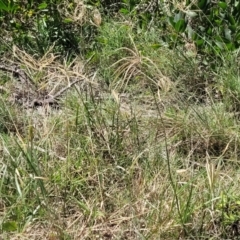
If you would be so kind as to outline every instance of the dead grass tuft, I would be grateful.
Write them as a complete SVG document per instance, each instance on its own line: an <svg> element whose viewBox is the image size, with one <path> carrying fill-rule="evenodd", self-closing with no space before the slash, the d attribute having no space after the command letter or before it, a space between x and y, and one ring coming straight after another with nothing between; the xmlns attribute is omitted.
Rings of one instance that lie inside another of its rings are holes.
<svg viewBox="0 0 240 240"><path fill-rule="evenodd" d="M168 92L171 88L172 82L168 77L164 76L160 69L156 65L152 60L147 57L143 56L141 52L137 48L130 34L129 37L133 46L134 50L124 47L117 49L120 53L122 51L131 55L122 58L111 65L111 68L117 67L114 73L116 77L114 81L113 80L113 85L115 89L121 89L125 90L131 80L143 81L146 84L150 83L154 85L155 87L159 88L164 92Z"/></svg>

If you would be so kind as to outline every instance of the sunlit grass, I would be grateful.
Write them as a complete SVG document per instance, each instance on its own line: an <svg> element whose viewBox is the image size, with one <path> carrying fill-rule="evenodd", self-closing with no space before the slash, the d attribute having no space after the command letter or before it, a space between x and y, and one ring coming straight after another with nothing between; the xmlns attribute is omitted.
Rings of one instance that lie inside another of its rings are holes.
<svg viewBox="0 0 240 240"><path fill-rule="evenodd" d="M11 99L21 90L14 75L1 85L9 91L2 95L0 101L0 172L1 176L0 181L0 230L4 239L199 239L222 239L237 237L239 216L238 190L239 168L238 156L240 151L238 116L233 110L237 109L239 100L238 71L232 71L223 64L221 71L201 74L200 62L176 50L160 46L155 50L152 43L146 42L146 36L137 35L127 23L107 24L99 29L99 40L103 48L98 50L95 63L93 71L89 73L89 66L78 59L70 63L66 60L61 63L54 57L47 65L32 58L17 59L36 79L40 89L45 89L53 94L61 88L70 86L57 100L59 105L55 108L46 105L30 108ZM210 76L214 77L210 82L211 92L208 88L201 89ZM73 86L68 84L77 78L84 79ZM37 65L36 69L25 62L32 61ZM36 75L40 69L44 69L41 76ZM19 49L22 57L26 55Z"/></svg>

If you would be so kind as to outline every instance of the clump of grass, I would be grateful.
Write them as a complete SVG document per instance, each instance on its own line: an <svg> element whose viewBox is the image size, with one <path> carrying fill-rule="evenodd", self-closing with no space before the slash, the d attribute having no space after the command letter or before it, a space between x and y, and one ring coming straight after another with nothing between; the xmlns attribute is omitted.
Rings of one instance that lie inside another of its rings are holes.
<svg viewBox="0 0 240 240"><path fill-rule="evenodd" d="M234 118L231 113L227 113L225 105L220 103L207 106L203 105L190 106L184 110L182 110L172 113L166 113L166 123L169 129L169 137L173 136L177 149L191 161L202 161L199 159L205 159L207 155L214 157L224 157L229 162L236 157L236 155L239 150L239 144L238 127Z"/></svg>
<svg viewBox="0 0 240 240"><path fill-rule="evenodd" d="M101 55L100 64L103 68L102 75L104 73L105 79L112 88L115 87L122 90L132 81L137 84L142 88L141 84L144 85L152 84L164 89L169 89L171 84L169 78L161 71L168 72L167 66L168 59L165 57L171 55L170 51L164 48L156 50L153 46L156 42L156 36L151 40L145 37L144 33L142 33L137 36L134 31L134 28L130 20L129 22L117 23L113 22L105 24L100 30L98 38L101 45ZM161 59L157 58L156 53L161 55ZM149 46L146 55L146 44ZM115 76L112 80L112 75Z"/></svg>
<svg viewBox="0 0 240 240"><path fill-rule="evenodd" d="M153 85L157 88L159 88L164 92L168 92L171 86L171 82L169 78L163 75L163 74L156 64L150 59L148 57L142 56L141 52L137 48L131 36L129 36L134 48L134 50L127 48L121 48L116 51L122 51L129 52L129 56L120 59L114 63L111 67L116 68L114 74L118 80L118 84L112 84L117 86L114 88L125 89L128 84L130 80L136 79L145 82L145 85L150 84L148 85Z"/></svg>

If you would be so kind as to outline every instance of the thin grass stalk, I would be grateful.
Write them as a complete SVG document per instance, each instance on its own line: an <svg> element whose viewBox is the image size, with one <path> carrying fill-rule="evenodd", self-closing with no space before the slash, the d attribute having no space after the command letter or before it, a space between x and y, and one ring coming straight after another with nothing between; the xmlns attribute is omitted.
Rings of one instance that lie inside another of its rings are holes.
<svg viewBox="0 0 240 240"><path fill-rule="evenodd" d="M33 149L30 148L30 154L27 149L26 152L17 140L16 143L18 146L20 150L23 154L28 164L33 172L35 176L41 176L40 172L37 165L36 164L32 153ZM41 192L44 198L47 196L47 191L43 183L43 180L41 179L35 179L37 182L41 190Z"/></svg>
<svg viewBox="0 0 240 240"><path fill-rule="evenodd" d="M154 97L155 105L156 103L158 113L163 127L163 133L165 146L167 162L167 166L169 177L170 182L173 190L176 203L177 209L178 214L185 234L187 233L187 229L184 223L184 221L181 212L179 203L179 199L178 197L176 183L175 185L174 180L172 174L170 161L170 157L168 149L167 136L165 125L161 114L161 111L158 104L157 103L156 94L155 96L154 91L151 86L151 89Z"/></svg>

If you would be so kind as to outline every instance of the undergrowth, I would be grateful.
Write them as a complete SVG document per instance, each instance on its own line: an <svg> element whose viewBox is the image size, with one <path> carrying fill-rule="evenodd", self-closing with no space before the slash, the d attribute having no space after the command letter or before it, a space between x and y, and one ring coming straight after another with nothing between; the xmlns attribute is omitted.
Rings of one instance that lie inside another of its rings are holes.
<svg viewBox="0 0 240 240"><path fill-rule="evenodd" d="M198 239L239 239L239 163L238 158L240 150L239 119L239 52L229 53L221 53L212 68L197 52L197 48L189 49L182 45L171 49L165 44L157 41L161 33L156 29L151 28L140 32L133 21L119 16L114 21L106 18L96 29L95 41L82 55L85 59L78 57L73 59L60 54L51 42L47 41L46 51L41 58L14 45L12 51L4 49L0 66L0 153L0 231L1 239ZM28 77L21 75L23 70Z"/></svg>

